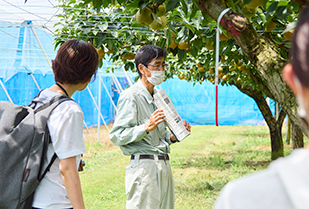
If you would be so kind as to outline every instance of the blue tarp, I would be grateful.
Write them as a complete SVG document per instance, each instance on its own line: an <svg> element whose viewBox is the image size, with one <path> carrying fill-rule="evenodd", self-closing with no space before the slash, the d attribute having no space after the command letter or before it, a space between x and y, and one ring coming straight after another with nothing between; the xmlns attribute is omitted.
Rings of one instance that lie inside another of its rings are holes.
<svg viewBox="0 0 309 209"><path fill-rule="evenodd" d="M24 105L29 104L32 99L39 91L30 75L31 72L41 89L47 88L52 85L54 81L51 69L51 60L55 58L56 54L54 48L52 35L46 32L32 26L31 21L27 21L21 24L0 23L0 78L12 99L15 104ZM88 126L91 125L97 124L98 116L97 118L98 112L94 103L88 91L74 93L74 99L79 103L85 114L85 121ZM111 106L111 102L107 94L102 93L101 96L101 105L100 110L107 124L113 120L113 112ZM90 84L89 87L97 104L98 104L98 92L99 78L95 82ZM110 77L102 77L103 81L111 95L111 81ZM0 88L0 100L8 100L7 96L2 88ZM105 61L102 69L106 69L110 62ZM102 91L106 91L105 90L102 86Z"/></svg>
<svg viewBox="0 0 309 209"><path fill-rule="evenodd" d="M202 125L215 124L215 86L208 82L194 85L186 81L175 78L168 80L159 86L159 88L164 88L167 93L170 97L177 110L182 118L193 124ZM254 100L241 92L235 86L219 86L219 106L218 110L219 120L219 125L251 125L262 124L264 120ZM4 83L14 103L22 105L29 104L32 99L38 92L38 90L30 75L26 73L18 73ZM73 96L74 100L79 103L84 113L87 126L92 126L97 125L98 117L98 112L87 89L80 92L76 92ZM113 114L115 111L105 89L101 85L101 112L107 124L113 120ZM40 74L33 74L41 88L47 88L54 83L53 76L49 74L44 75ZM110 77L102 77L103 81L114 101L116 105L120 94L115 90L116 88ZM88 85L97 104L99 96L99 79L96 80ZM124 89L129 86L125 78L118 78ZM8 100L2 89L0 89L0 100Z"/></svg>
<svg viewBox="0 0 309 209"><path fill-rule="evenodd" d="M169 79L160 86L166 91L180 115L184 119L193 124L204 125L210 124L215 125L215 85L214 85L207 81L193 86L193 84L177 78L178 79ZM224 86L218 85L218 117L219 125L251 125L262 124L264 119L258 108L258 107L254 100L241 92L234 86Z"/></svg>
<svg viewBox="0 0 309 209"><path fill-rule="evenodd" d="M34 27L35 33L32 31L31 22L27 22L18 25L14 25L7 23L0 23L0 78L12 99L15 104L27 105L38 92L37 88L29 73L33 74L41 89L51 86L54 82L50 66L49 61L55 58L56 52L54 51L53 36ZM203 125L208 124L215 124L215 89L214 85L206 81L201 84L194 85L184 80L175 79L169 79L159 86L159 88L164 88L173 102L181 117L191 123ZM249 124L254 125L263 123L263 118L254 100L241 92L235 86L219 86L219 125L236 125L240 124L245 125ZM94 103L87 89L81 92L77 92L72 96L80 105L84 112L86 125L88 126L97 125L98 117L98 112ZM104 88L101 83L101 105L100 109L106 123L112 122L115 110ZM99 71L105 85L114 102L117 104L119 94L114 83L111 78L112 74L104 73L105 69L112 64L108 61L104 61L104 65ZM128 75L119 68L113 76L117 76L119 82L124 89L129 86L128 81L123 77ZM99 78L88 86L89 87L97 104L99 96ZM8 99L0 85L0 100L8 100ZM44 50L45 55L37 39L38 38ZM127 74L132 77L133 74Z"/></svg>
<svg viewBox="0 0 309 209"><path fill-rule="evenodd" d="M33 98L39 91L30 75L26 73L21 72L16 74L7 81L4 84L8 92L14 103L20 105L26 105L30 103ZM85 119L87 126L92 126L97 125L98 117L98 112L94 103L87 89L83 90L83 91L74 93L73 98L81 107L84 113ZM103 116L106 123L110 123L113 119L113 109L112 104L104 88L101 86L101 102L100 111ZM54 80L53 75L49 74L44 75L40 74L33 74L37 82L41 89L47 88L54 84ZM96 103L98 104L99 92L98 93L99 85L99 79L96 79L95 81L89 84L89 89L90 89ZM111 77L101 77L108 90L111 95L111 91ZM0 86L0 100L5 101L9 100ZM99 123L103 124L102 119Z"/></svg>

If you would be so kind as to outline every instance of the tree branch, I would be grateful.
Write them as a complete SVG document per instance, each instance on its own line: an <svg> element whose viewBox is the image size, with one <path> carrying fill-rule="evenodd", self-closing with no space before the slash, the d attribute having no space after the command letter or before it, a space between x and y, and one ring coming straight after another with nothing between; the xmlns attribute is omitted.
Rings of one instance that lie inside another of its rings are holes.
<svg viewBox="0 0 309 209"><path fill-rule="evenodd" d="M278 120L277 121L280 125L281 127L287 114L286 113L284 110L280 110Z"/></svg>
<svg viewBox="0 0 309 209"><path fill-rule="evenodd" d="M263 81L261 77L253 74L251 70L250 72L250 76L257 85L258 83L258 85L262 91L266 94L266 96L272 99L273 100L274 100L274 96L273 95L267 86Z"/></svg>
<svg viewBox="0 0 309 209"><path fill-rule="evenodd" d="M243 14L238 14L232 11L228 11L221 20L221 26L229 32L230 32L237 44L242 50L244 54L252 63L257 69L261 77L265 82L273 96L274 100L277 101L290 117L291 121L296 124L301 128L302 132L306 133L307 129L298 118L297 113L297 104L292 92L283 80L282 75L282 70L287 61L287 60L282 57L277 46L266 38L257 33L251 24L247 23L243 25L245 22L240 20L243 18ZM225 8L220 0L198 0L196 3L203 13L207 14L215 20L219 19L217 18ZM239 23L241 27L234 23Z"/></svg>

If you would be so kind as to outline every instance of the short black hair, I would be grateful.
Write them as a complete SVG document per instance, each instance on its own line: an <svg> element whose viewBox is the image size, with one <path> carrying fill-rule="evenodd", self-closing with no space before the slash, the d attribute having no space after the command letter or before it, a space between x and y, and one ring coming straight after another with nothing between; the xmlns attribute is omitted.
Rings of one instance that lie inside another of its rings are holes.
<svg viewBox="0 0 309 209"><path fill-rule="evenodd" d="M293 69L296 75L299 80L304 86L309 87L309 33L309 5L308 3L299 16L299 19L293 35L292 48L292 63Z"/></svg>
<svg viewBox="0 0 309 209"><path fill-rule="evenodd" d="M166 50L160 47L152 45L146 45L140 48L139 48L135 56L135 62L136 68L138 72L140 78L142 78L142 75L138 68L139 64L142 64L146 66L154 59L156 59L160 57L166 58Z"/></svg>

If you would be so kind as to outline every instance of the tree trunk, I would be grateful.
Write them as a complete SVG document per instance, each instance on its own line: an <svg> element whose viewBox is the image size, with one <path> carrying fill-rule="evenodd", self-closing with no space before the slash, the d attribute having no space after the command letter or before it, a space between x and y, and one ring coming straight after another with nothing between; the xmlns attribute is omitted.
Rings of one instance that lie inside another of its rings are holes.
<svg viewBox="0 0 309 209"><path fill-rule="evenodd" d="M290 145L291 133L291 121L289 117L288 119L287 130L287 134L286 141L287 145Z"/></svg>
<svg viewBox="0 0 309 209"><path fill-rule="evenodd" d="M286 113L281 110L279 113L278 120L275 119L262 92L258 90L253 90L250 85L246 86L243 86L236 83L232 85L234 85L241 91L255 100L268 126L270 132L271 146L271 159L274 160L280 157L283 157L284 155L283 143L282 138L282 126Z"/></svg>
<svg viewBox="0 0 309 209"><path fill-rule="evenodd" d="M272 149L271 159L274 160L280 157L283 157L284 155L283 143L282 136L282 124L280 121L276 121L276 123L270 127L271 143L271 151ZM283 113L282 109L280 112L281 113ZM284 114L285 116L285 113Z"/></svg>
<svg viewBox="0 0 309 209"><path fill-rule="evenodd" d="M292 124L292 143L293 149L299 148L303 148L304 147L303 134L298 126L294 124Z"/></svg>
<svg viewBox="0 0 309 209"><path fill-rule="evenodd" d="M256 31L243 15L229 10L221 20L220 25L228 31L233 37L242 50L245 55L255 66L260 75L266 83L269 90L273 96L273 99L279 103L282 108L290 117L292 123L299 126L303 133L308 134L305 125L302 124L297 115L297 105L296 100L292 92L283 80L282 75L282 70L287 61L281 56L277 46L267 38L260 35ZM223 10L226 9L221 0L200 0L195 2L202 12L209 15L211 17L216 21Z"/></svg>

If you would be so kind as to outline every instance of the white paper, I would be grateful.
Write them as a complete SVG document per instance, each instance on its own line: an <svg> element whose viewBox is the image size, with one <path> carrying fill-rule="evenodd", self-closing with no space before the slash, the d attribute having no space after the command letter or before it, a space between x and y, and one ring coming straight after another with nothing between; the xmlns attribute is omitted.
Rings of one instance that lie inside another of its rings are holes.
<svg viewBox="0 0 309 209"><path fill-rule="evenodd" d="M159 91L154 95L154 100L156 105L158 109L162 109L166 117L165 116L165 121L170 130L171 130L178 141L182 141L185 138L190 135L190 132L185 127L181 118L172 102L166 93L164 89L163 89Z"/></svg>

